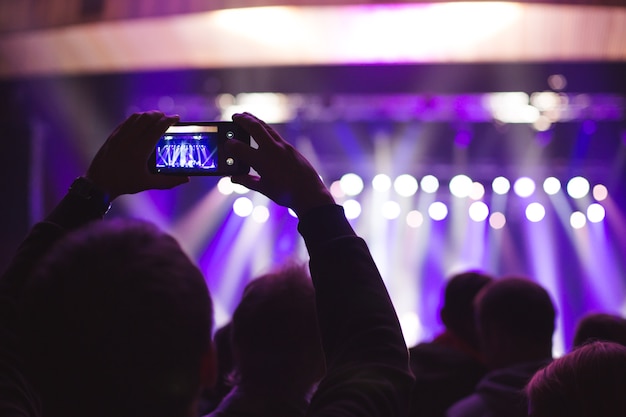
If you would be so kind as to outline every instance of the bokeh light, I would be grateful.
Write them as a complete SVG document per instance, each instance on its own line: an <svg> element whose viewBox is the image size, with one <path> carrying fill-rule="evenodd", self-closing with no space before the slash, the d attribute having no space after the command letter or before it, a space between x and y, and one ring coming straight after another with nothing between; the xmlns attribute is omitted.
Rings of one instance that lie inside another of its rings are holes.
<svg viewBox="0 0 626 417"><path fill-rule="evenodd" d="M372 186L374 190L382 192L389 190L391 186L391 180L389 176L385 174L377 174L372 180Z"/></svg>
<svg viewBox="0 0 626 417"><path fill-rule="evenodd" d="M485 192L485 188L482 184L478 182L474 182L471 187L470 193L469 194L469 198L473 200L481 200L484 196Z"/></svg>
<svg viewBox="0 0 626 417"><path fill-rule="evenodd" d="M259 223L266 223L269 218L270 214L269 209L265 206L255 206L252 212L252 216L253 220Z"/></svg>
<svg viewBox="0 0 626 417"><path fill-rule="evenodd" d="M345 195L350 196L355 196L361 193L364 187L364 183L360 176L356 174L352 173L347 173L342 176L340 180L340 185Z"/></svg>
<svg viewBox="0 0 626 417"><path fill-rule="evenodd" d="M493 192L497 194L502 195L507 194L510 189L510 181L506 178L502 176L500 176L495 178L492 182L492 188Z"/></svg>
<svg viewBox="0 0 626 417"><path fill-rule="evenodd" d="M597 201L601 201L605 200L608 196L608 191L607 187L602 184L598 184L593 187L592 192L593 198Z"/></svg>
<svg viewBox="0 0 626 417"><path fill-rule="evenodd" d="M424 220L422 213L416 210L412 210L407 214L406 221L408 226L412 228L417 228L421 226L423 224Z"/></svg>
<svg viewBox="0 0 626 417"><path fill-rule="evenodd" d="M347 219L355 219L359 217L361 213L362 209L360 203L354 199L350 199L345 201L342 205L344 209L345 214Z"/></svg>
<svg viewBox="0 0 626 417"><path fill-rule="evenodd" d="M470 205L469 210L469 215L472 220L476 222L482 222L487 218L489 214L489 210L488 205L481 201L476 201Z"/></svg>
<svg viewBox="0 0 626 417"><path fill-rule="evenodd" d="M526 198L530 196L534 193L536 187L534 182L531 178L527 177L519 177L515 182L513 187L514 191L519 197Z"/></svg>
<svg viewBox="0 0 626 417"><path fill-rule="evenodd" d="M461 174L462 175L457 175L453 177L450 181L449 186L450 192L456 197L462 198L466 197L470 194L473 181L468 176Z"/></svg>
<svg viewBox="0 0 626 417"><path fill-rule="evenodd" d="M439 180L433 175L427 175L422 178L420 182L421 188L425 193L434 193L438 190L439 186Z"/></svg>
<svg viewBox="0 0 626 417"><path fill-rule="evenodd" d="M542 220L545 216L546 212L544 206L539 203L535 202L528 205L525 211L526 216L529 221L534 222L538 222Z"/></svg>
<svg viewBox="0 0 626 417"><path fill-rule="evenodd" d="M500 212L493 212L489 218L489 223L492 228L497 229L501 229L505 226L506 222L506 218L504 214Z"/></svg>
<svg viewBox="0 0 626 417"><path fill-rule="evenodd" d="M576 199L580 199L584 197L589 193L590 187L589 181L585 178L581 176L577 176L570 179L567 184L567 192L572 198Z"/></svg>
<svg viewBox="0 0 626 417"><path fill-rule="evenodd" d="M418 183L416 179L412 175L404 174L397 177L394 182L394 188L397 193L402 196L408 197L413 195L417 192L418 188Z"/></svg>
<svg viewBox="0 0 626 417"><path fill-rule="evenodd" d="M217 186L217 188L220 193L224 195L230 195L234 192L233 187L234 184L231 181L229 177L223 177L218 181Z"/></svg>
<svg viewBox="0 0 626 417"><path fill-rule="evenodd" d="M561 188L561 184L559 180L557 178L553 177L549 177L544 180L543 184L543 188L545 192L549 195L553 195L557 194L560 190Z"/></svg>
<svg viewBox="0 0 626 417"><path fill-rule="evenodd" d="M253 203L249 198L245 197L239 197L234 201L233 206L233 210L235 214L241 217L247 217L251 215L253 211L254 207Z"/></svg>
<svg viewBox="0 0 626 417"><path fill-rule="evenodd" d="M428 213L430 218L436 221L440 221L446 218L448 214L448 209L446 205L442 202L433 202L428 209Z"/></svg>
<svg viewBox="0 0 626 417"><path fill-rule="evenodd" d="M590 222L594 223L598 223L604 220L606 212L603 206L597 203L591 203L587 209L587 217Z"/></svg>
<svg viewBox="0 0 626 417"><path fill-rule="evenodd" d="M570 216L570 225L575 229L580 229L584 227L587 219L583 213L579 211L574 211Z"/></svg>

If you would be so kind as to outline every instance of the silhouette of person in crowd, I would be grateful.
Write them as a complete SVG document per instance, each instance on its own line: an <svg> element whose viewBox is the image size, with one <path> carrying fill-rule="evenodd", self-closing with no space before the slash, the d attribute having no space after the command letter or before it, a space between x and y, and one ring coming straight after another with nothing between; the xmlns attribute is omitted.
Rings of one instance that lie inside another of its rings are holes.
<svg viewBox="0 0 626 417"><path fill-rule="evenodd" d="M242 298L233 315L231 333L235 369L231 377L235 383L234 388L210 416L215 417L237 416L244 414L248 416L304 416L314 386L324 374L324 361L315 310L315 293L307 271L303 266L294 264L257 278L246 286Z"/></svg>
<svg viewBox="0 0 626 417"><path fill-rule="evenodd" d="M210 339L212 302L202 275L173 238L145 222L129 220L101 221L112 201L119 196L151 189L168 189L190 180L186 177L152 175L148 169L148 160L160 136L179 118L153 112L133 114L114 131L95 156L85 176L77 179L61 202L45 220L34 226L0 281L0 299L7 308L1 318L0 329L18 342L0 341L0 367L12 372L0 374L1 407L19 416L126 416L195 416L197 403L204 386L211 386L215 373L215 352ZM306 411L311 416L400 416L406 414L413 379L408 366L408 353L393 306L365 242L354 233L343 212L308 161L268 125L248 113L233 116L233 120L249 132L259 147L227 141L227 152L255 169L256 174L233 177L233 181L260 192L279 204L292 208L299 218L298 229L310 254L309 265L315 290L317 318L328 368Z"/></svg>
<svg viewBox="0 0 626 417"><path fill-rule="evenodd" d="M526 393L529 405L528 413L529 417L621 417L626 416L626 360L626 347L618 343L601 341L593 341L576 348L571 352L557 359L536 373L526 387Z"/></svg>
<svg viewBox="0 0 626 417"><path fill-rule="evenodd" d="M573 343L574 347L580 346L592 340L611 341L626 346L626 319L617 315L605 313L589 313L581 318L578 322L575 332Z"/></svg>
<svg viewBox="0 0 626 417"><path fill-rule="evenodd" d="M497 279L484 287L476 297L476 324L481 347L487 365L490 370L479 382L475 389L474 393L460 400L449 408L446 415L450 417L509 417L526 416L527 408L523 388L537 370L549 363L552 357L552 339L555 323L555 311L551 298L545 289L530 280L517 277Z"/></svg>
<svg viewBox="0 0 626 417"><path fill-rule="evenodd" d="M409 350L411 368L416 379L411 406L411 416L442 417L447 409L455 402L472 393L477 382L483 377L487 370L480 355L474 320L474 299L477 293L493 279L486 274L478 271L467 271L451 277L445 287L440 315L441 321L446 329L432 341L418 344Z"/></svg>

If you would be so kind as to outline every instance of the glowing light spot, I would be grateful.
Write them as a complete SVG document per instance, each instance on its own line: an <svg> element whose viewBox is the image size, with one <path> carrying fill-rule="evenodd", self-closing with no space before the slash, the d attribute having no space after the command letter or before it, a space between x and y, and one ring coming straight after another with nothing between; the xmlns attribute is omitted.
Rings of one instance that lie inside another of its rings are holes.
<svg viewBox="0 0 626 417"><path fill-rule="evenodd" d="M438 190L439 186L439 181L435 176L431 175L427 175L422 178L422 179L420 183L422 190L427 193L434 193Z"/></svg>
<svg viewBox="0 0 626 417"><path fill-rule="evenodd" d="M506 218L504 214L500 212L493 212L489 218L489 222L490 226L494 229L501 229L505 226L506 222Z"/></svg>
<svg viewBox="0 0 626 417"><path fill-rule="evenodd" d="M590 189L590 185L587 179L578 175L577 177L572 178L568 181L567 186L567 191L570 196L575 199L579 199L585 197L588 193Z"/></svg>
<svg viewBox="0 0 626 417"><path fill-rule="evenodd" d="M472 220L476 222L482 222L488 217L489 213L489 208L484 202L480 201L476 201L470 205L469 210L469 215Z"/></svg>
<svg viewBox="0 0 626 417"><path fill-rule="evenodd" d="M554 90L562 90L566 87L567 83L566 79L563 75L559 74L555 74L548 77L548 83L550 87Z"/></svg>
<svg viewBox="0 0 626 417"><path fill-rule="evenodd" d="M364 185L363 181L359 175L353 173L349 173L342 176L340 180L340 184L341 188L346 195L351 196L355 196L361 193L363 189Z"/></svg>
<svg viewBox="0 0 626 417"><path fill-rule="evenodd" d="M526 216L529 221L534 222L538 222L542 220L545 216L546 212L544 206L539 203L534 202L528 205L525 211Z"/></svg>
<svg viewBox="0 0 626 417"><path fill-rule="evenodd" d="M531 179L527 177L521 177L515 181L513 188L515 193L520 197L525 198L531 196L534 192L536 187L535 182Z"/></svg>
<svg viewBox="0 0 626 417"><path fill-rule="evenodd" d="M265 206L255 206L252 212L252 216L253 220L259 223L265 223L269 218L270 214L269 209Z"/></svg>
<svg viewBox="0 0 626 417"><path fill-rule="evenodd" d="M446 218L448 214L448 209L446 205L442 202L433 202L428 209L428 213L430 218L436 221L440 221Z"/></svg>
<svg viewBox="0 0 626 417"><path fill-rule="evenodd" d="M608 191L607 187L601 184L596 184L593 188L592 192L593 196L596 201L601 201L605 200L608 196Z"/></svg>
<svg viewBox="0 0 626 417"><path fill-rule="evenodd" d="M416 179L412 176L408 174L404 174L397 177L394 182L394 188L397 193L402 196L408 197L413 195L417 192L418 188L418 183Z"/></svg>
<svg viewBox="0 0 626 417"><path fill-rule="evenodd" d="M461 198L467 197L470 193L473 182L468 176L460 174L462 175L457 175L453 177L450 181L449 186L450 192L455 196Z"/></svg>
<svg viewBox="0 0 626 417"><path fill-rule="evenodd" d="M545 192L549 195L553 195L557 194L560 190L561 188L561 184L559 180L557 178L553 177L549 177L544 180L543 184L543 188Z"/></svg>
<svg viewBox="0 0 626 417"><path fill-rule="evenodd" d="M346 194L344 192L341 186L340 181L334 181L329 188L331 193L333 197L339 199L345 197Z"/></svg>
<svg viewBox="0 0 626 417"><path fill-rule="evenodd" d="M383 192L389 190L391 186L391 180L388 175L384 174L378 174L373 178L372 183L372 187L377 191Z"/></svg>
<svg viewBox="0 0 626 417"><path fill-rule="evenodd" d="M342 205L347 219L355 219L359 217L361 213L362 209L360 204L358 201L351 199L345 201Z"/></svg>
<svg viewBox="0 0 626 417"><path fill-rule="evenodd" d="M492 188L493 192L497 194L502 195L507 194L510 189L510 183L508 179L502 176L498 176L500 177L495 178L492 183Z"/></svg>
<svg viewBox="0 0 626 417"><path fill-rule="evenodd" d="M294 209L288 208L288 211L289 215L293 217L294 218L298 218L297 214L292 210Z"/></svg>
<svg viewBox="0 0 626 417"><path fill-rule="evenodd" d="M247 217L251 215L253 211L254 207L253 203L249 198L245 197L239 197L234 201L233 206L233 210L235 214L241 217Z"/></svg>
<svg viewBox="0 0 626 417"><path fill-rule="evenodd" d="M408 213L406 218L407 224L409 227L416 228L420 227L423 223L424 219L423 214L416 210L413 210Z"/></svg>
<svg viewBox="0 0 626 417"><path fill-rule="evenodd" d="M240 184L234 184L233 182L233 189L234 193L242 195L247 194L250 190L246 187Z"/></svg>
<svg viewBox="0 0 626 417"><path fill-rule="evenodd" d="M217 184L217 188L220 193L224 195L230 195L234 192L233 187L234 184L231 181L229 177L224 177L219 180Z"/></svg>
<svg viewBox="0 0 626 417"><path fill-rule="evenodd" d="M575 229L580 229L584 227L587 219L583 213L579 211L575 211L577 212L573 212L570 216L570 225Z"/></svg>
<svg viewBox="0 0 626 417"><path fill-rule="evenodd" d="M485 192L485 188L482 184L478 182L474 182L471 187L469 195L469 198L473 200L481 200L484 196Z"/></svg>
<svg viewBox="0 0 626 417"><path fill-rule="evenodd" d="M605 210L603 206L597 203L592 203L587 209L587 217L590 222L594 223L598 223L604 220L606 214Z"/></svg>
<svg viewBox="0 0 626 417"><path fill-rule="evenodd" d="M400 206L397 202L393 201L388 201L383 204L382 209L382 214L385 218L390 220L395 219L400 215L401 210Z"/></svg>

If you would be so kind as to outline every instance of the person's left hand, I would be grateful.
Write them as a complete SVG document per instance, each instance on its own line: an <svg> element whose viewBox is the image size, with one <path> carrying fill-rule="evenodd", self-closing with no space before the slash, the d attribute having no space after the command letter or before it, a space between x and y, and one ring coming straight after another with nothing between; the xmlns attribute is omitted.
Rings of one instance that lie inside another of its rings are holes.
<svg viewBox="0 0 626 417"><path fill-rule="evenodd" d="M96 186L109 195L111 201L122 194L132 194L151 189L169 189L189 181L189 177L181 176L157 175L150 172L148 165L149 158L159 139L168 128L179 120L179 116L167 116L158 110L142 113L135 113L118 126L108 138L94 157L86 173L86 177L93 181Z"/></svg>

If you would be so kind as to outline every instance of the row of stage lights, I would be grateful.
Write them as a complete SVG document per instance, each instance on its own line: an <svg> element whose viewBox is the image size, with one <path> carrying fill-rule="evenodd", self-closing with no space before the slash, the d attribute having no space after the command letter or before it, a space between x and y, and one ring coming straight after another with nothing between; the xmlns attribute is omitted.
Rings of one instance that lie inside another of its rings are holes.
<svg viewBox="0 0 626 417"><path fill-rule="evenodd" d="M506 223L506 215L500 211L491 211L488 205L483 201L486 191L484 185L465 175L458 175L449 180L448 187L451 194L460 199L469 198L468 214L471 220L478 222L488 221L490 226L495 229L502 229ZM597 184L592 187L587 179L581 176L570 178L565 185L565 190L571 199L580 200L591 194L595 201L588 205L584 211L577 210L570 214L569 222L572 228L579 229L585 226L587 222L596 223L602 222L605 217L605 208L599 203L608 197L608 189L602 184ZM425 175L419 182L414 176L407 174L400 175L393 180L388 175L378 174L370 181L374 192L385 193L392 189L401 197L412 197L419 190L427 194L435 194L440 188L440 182L434 175ZM361 177L353 173L348 173L332 183L329 190L343 206L348 219L356 219L361 215L362 209L361 204L355 198L364 191L364 182ZM491 189L494 194L504 196L512 190L520 198L529 198L538 190L534 180L528 177L520 177L512 183L506 178L500 175L491 182ZM268 208L262 205L256 205L248 198L242 195L233 203L233 212L242 217L250 216L256 221L262 223L268 220L270 215ZM448 205L441 201L432 201L425 212L433 221L441 221L447 218L449 213ZM546 208L539 202L531 202L526 205L525 214L527 220L534 223L542 221L546 215ZM387 200L381 204L381 216L390 220L398 219L403 212L399 203L393 200ZM218 183L218 189L223 195L238 194L245 194L249 191L244 187L230 182L229 178L222 178ZM557 195L563 188L561 181L554 177L547 177L542 184L543 191L549 196ZM425 218L423 213L417 210L410 210L406 216L406 222L409 227L417 228L423 224ZM295 217L294 213L290 210L291 215Z"/></svg>

